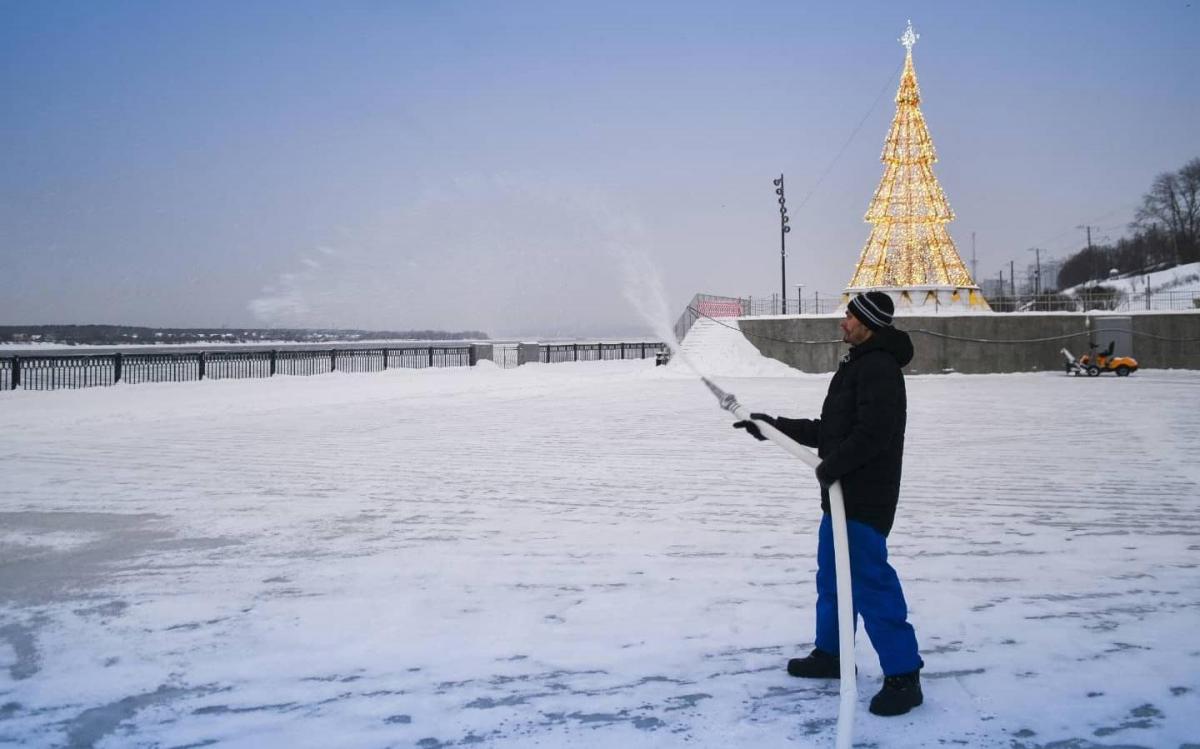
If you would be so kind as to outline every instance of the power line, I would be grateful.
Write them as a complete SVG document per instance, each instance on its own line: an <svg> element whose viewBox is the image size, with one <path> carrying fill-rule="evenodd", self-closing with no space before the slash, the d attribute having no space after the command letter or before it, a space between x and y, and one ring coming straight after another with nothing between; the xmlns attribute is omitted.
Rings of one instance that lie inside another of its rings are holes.
<svg viewBox="0 0 1200 749"><path fill-rule="evenodd" d="M1037 242L1027 244L1031 247L1045 247L1051 243L1077 230L1077 226L1072 226L1047 239ZM1082 222L1085 225L1092 225L1095 229L1095 225L1100 221L1111 216L1116 213L1123 210L1128 210L1128 206L1120 206L1109 211L1101 216ZM1104 228L1103 231L1111 231L1116 229L1125 227L1127 224L1123 223Z"/></svg>
<svg viewBox="0 0 1200 749"><path fill-rule="evenodd" d="M866 114L864 115L840 149L810 190L798 204L797 211L803 208L821 185L853 141L877 106L882 97L891 86L892 82L903 67L902 62L891 75L880 90Z"/></svg>

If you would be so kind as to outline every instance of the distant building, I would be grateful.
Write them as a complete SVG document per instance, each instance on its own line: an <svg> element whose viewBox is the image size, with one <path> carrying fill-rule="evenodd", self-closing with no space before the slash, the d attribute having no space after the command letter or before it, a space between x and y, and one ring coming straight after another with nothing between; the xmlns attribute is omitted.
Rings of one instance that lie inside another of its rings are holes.
<svg viewBox="0 0 1200 749"><path fill-rule="evenodd" d="M1040 264L1040 271L1041 275L1040 284L1037 278L1039 267L1037 263L1027 265L1023 274L1018 276L1017 283L1019 293L1026 295L1034 294L1038 289L1043 294L1059 290L1058 276L1063 264L1062 260L1043 259Z"/></svg>

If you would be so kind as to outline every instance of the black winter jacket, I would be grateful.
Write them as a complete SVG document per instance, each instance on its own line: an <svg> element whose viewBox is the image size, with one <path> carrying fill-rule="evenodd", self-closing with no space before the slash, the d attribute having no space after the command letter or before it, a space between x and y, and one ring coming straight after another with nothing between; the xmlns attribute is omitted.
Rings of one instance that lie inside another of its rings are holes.
<svg viewBox="0 0 1200 749"><path fill-rule="evenodd" d="M908 334L893 328L882 328L863 344L851 348L832 379L818 420L777 418L780 430L800 443L817 448L829 477L840 480L844 495L847 517L869 524L886 536L892 528L899 494L906 420L906 393L902 370L913 358L913 347ZM822 488L822 509L829 511L828 492Z"/></svg>

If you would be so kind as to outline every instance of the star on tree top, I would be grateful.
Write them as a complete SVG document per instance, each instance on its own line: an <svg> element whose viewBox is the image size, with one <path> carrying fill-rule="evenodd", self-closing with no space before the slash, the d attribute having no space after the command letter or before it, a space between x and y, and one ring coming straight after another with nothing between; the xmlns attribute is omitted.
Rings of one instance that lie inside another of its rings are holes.
<svg viewBox="0 0 1200 749"><path fill-rule="evenodd" d="M907 52L911 53L912 48L920 37L920 35L915 33L914 32L911 20L910 18L907 23L907 29L899 40L902 45L906 47Z"/></svg>

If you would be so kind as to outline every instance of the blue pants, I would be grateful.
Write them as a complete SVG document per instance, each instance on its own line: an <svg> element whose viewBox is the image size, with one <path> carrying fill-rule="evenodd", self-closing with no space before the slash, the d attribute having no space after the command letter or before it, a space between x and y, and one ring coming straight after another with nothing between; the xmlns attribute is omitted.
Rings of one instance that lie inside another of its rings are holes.
<svg viewBox="0 0 1200 749"><path fill-rule="evenodd" d="M897 574L887 561L886 537L871 526L854 520L847 520L853 604L856 626L858 617L862 617L866 631L877 654L885 676L908 673L923 667L913 627L907 621L907 607ZM836 578L831 516L825 513L819 528L816 619L816 648L832 654L839 654Z"/></svg>

